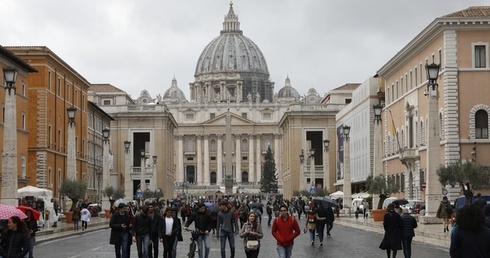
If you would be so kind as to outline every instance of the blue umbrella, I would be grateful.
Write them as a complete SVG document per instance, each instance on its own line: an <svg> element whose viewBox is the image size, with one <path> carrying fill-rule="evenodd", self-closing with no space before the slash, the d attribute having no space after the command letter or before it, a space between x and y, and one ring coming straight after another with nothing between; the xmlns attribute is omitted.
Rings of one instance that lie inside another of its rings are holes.
<svg viewBox="0 0 490 258"><path fill-rule="evenodd" d="M213 204L210 202L204 202L204 205L207 207L211 206Z"/></svg>

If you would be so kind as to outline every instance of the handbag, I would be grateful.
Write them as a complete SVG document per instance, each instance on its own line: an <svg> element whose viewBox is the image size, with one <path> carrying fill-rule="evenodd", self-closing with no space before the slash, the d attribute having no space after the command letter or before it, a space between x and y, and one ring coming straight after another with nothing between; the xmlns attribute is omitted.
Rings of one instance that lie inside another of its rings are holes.
<svg viewBox="0 0 490 258"><path fill-rule="evenodd" d="M247 240L246 245L246 249L249 250L257 250L259 246L259 241L257 240Z"/></svg>

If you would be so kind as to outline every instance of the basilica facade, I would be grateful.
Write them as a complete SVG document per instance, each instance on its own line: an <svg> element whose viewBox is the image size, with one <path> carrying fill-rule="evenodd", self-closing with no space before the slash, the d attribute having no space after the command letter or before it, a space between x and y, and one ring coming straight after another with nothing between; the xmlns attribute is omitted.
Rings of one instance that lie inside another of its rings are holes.
<svg viewBox="0 0 490 258"><path fill-rule="evenodd" d="M337 104L325 101L339 98L322 96L313 88L304 95L300 95L287 75L281 88L275 93L274 88L275 83L270 81L265 56L254 42L242 34L238 17L230 4L229 12L225 17L220 35L213 39L204 49L198 59L194 75L195 81L190 83L190 95L187 99L174 78L165 92L154 97L144 89L137 99L131 100L126 93L110 85L94 85L89 91L92 101L116 119L111 124L111 149L114 156L114 166L111 173L117 184L125 186L126 197L135 196L140 188L163 191L165 196L177 196L184 194L199 196L211 195L217 192L247 193L254 194L260 193L260 180L266 151L271 148L276 165L276 173L279 183L280 193L290 197L296 191L325 188L333 191L335 179L335 153L327 150L324 145L326 139L335 147L335 114L347 103L344 97ZM123 145L126 140L132 143L127 152ZM227 180L232 184L232 189L224 188ZM143 176L146 185L141 186Z"/></svg>

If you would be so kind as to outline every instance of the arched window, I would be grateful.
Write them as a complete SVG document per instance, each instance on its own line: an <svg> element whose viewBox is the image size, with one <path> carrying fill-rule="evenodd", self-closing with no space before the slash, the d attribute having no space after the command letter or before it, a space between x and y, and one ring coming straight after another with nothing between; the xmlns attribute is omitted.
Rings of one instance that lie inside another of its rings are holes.
<svg viewBox="0 0 490 258"><path fill-rule="evenodd" d="M242 183L247 183L249 182L248 177L248 173L247 171L243 171L242 174Z"/></svg>
<svg viewBox="0 0 490 258"><path fill-rule="evenodd" d="M216 185L217 181L217 177L216 172L211 172L210 175L210 184L212 185Z"/></svg>
<svg viewBox="0 0 490 258"><path fill-rule="evenodd" d="M475 114L475 138L480 139L487 139L488 137L488 113L484 110L478 110Z"/></svg>

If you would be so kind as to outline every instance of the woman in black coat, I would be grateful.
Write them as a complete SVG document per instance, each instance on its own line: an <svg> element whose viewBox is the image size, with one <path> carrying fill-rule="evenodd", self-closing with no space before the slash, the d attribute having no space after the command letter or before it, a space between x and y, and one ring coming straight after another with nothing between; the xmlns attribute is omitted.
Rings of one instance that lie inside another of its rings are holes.
<svg viewBox="0 0 490 258"><path fill-rule="evenodd" d="M23 257L28 254L29 250L29 240L30 234L25 223L17 216L13 216L9 218L6 231L2 233L2 236L0 244L0 257L6 258Z"/></svg>
<svg viewBox="0 0 490 258"><path fill-rule="evenodd" d="M384 216L383 225L385 232L384 237L379 247L381 250L386 250L388 258L390 258L391 252L393 253L393 258L396 258L397 250L402 250L401 241L401 235L402 237L401 228L401 218L399 214L394 211L394 204L389 204L387 208L387 212Z"/></svg>
<svg viewBox="0 0 490 258"><path fill-rule="evenodd" d="M179 235L182 230L180 221L172 216L174 212L172 208L168 207L165 212L165 217L160 220L159 229L159 236L160 240L163 244L164 249L163 254L164 258L173 258L173 248L175 240ZM172 225L172 228L167 228L167 223Z"/></svg>
<svg viewBox="0 0 490 258"><path fill-rule="evenodd" d="M129 214L125 213L125 204L120 203L118 207L118 210L112 214L111 219L109 225L111 229L110 244L115 246L115 254L116 258L124 258L128 257L129 253L128 248L129 248L130 230L131 223Z"/></svg>

